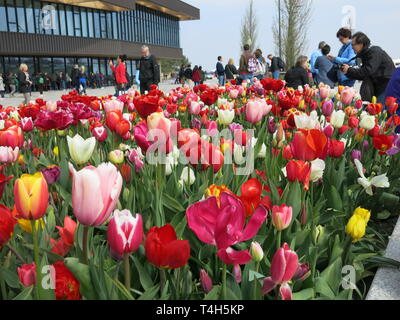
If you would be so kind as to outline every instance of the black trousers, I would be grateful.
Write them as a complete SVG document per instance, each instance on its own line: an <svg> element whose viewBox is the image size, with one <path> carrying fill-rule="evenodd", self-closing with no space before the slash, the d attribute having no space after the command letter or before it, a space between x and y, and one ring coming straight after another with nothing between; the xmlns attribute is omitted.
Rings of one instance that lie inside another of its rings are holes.
<svg viewBox="0 0 400 320"><path fill-rule="evenodd" d="M145 91L150 91L150 85L152 85L155 83L151 80L141 80L140 83L140 91L142 95L143 93L144 95Z"/></svg>

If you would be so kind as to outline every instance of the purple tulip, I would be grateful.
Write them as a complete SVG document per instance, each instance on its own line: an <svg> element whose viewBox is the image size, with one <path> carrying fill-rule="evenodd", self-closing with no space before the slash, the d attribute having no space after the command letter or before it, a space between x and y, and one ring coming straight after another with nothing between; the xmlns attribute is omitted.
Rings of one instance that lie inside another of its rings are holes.
<svg viewBox="0 0 400 320"><path fill-rule="evenodd" d="M326 117L331 116L334 110L334 105L332 101L333 100L328 100L324 102L322 106L322 112Z"/></svg>
<svg viewBox="0 0 400 320"><path fill-rule="evenodd" d="M44 169L41 170L41 171L48 185L56 183L59 179L61 171L59 167L58 166L55 166Z"/></svg>
<svg viewBox="0 0 400 320"><path fill-rule="evenodd" d="M353 162L356 159L360 161L361 161L362 155L361 151L359 150L352 150L351 155Z"/></svg>

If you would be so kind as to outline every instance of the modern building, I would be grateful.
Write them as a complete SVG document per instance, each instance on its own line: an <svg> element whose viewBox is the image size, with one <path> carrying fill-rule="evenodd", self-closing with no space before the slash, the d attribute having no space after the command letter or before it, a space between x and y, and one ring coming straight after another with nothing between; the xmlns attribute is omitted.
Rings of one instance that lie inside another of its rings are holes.
<svg viewBox="0 0 400 320"><path fill-rule="evenodd" d="M178 58L182 56L182 50L180 46L180 21L187 20L196 20L200 18L200 10L179 0L54 0L50 2L35 0L0 0L0 73L16 72L20 63L27 64L31 73L43 73L54 74L61 71L69 73L74 63L84 65L89 72L100 72L105 75L111 76L111 71L108 65L109 58L114 58L121 54L126 54L128 58L127 65L129 75L135 74L136 62L140 55L141 46L145 43L158 58Z"/></svg>

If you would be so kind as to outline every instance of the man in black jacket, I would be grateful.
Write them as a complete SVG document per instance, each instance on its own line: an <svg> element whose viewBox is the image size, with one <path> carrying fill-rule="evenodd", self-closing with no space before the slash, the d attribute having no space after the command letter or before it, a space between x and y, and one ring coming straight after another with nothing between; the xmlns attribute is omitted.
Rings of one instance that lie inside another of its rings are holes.
<svg viewBox="0 0 400 320"><path fill-rule="evenodd" d="M157 85L160 81L160 72L155 55L150 54L150 49L146 46L142 46L141 52L142 56L139 63L139 69L140 91L143 95L145 92L150 90L150 85Z"/></svg>
<svg viewBox="0 0 400 320"><path fill-rule="evenodd" d="M364 101L371 101L373 96L377 97L378 103L385 103L385 90L395 70L395 66L392 59L390 57L383 49L377 46L371 46L371 41L364 33L358 32L352 36L352 45L355 52L362 62L362 66L359 68L350 66L346 64L341 67L341 71L350 79L363 81L360 92L361 96Z"/></svg>
<svg viewBox="0 0 400 320"><path fill-rule="evenodd" d="M72 69L71 72L71 83L73 87L78 93L79 91L80 84L79 77L79 66L76 64L75 64Z"/></svg>
<svg viewBox="0 0 400 320"><path fill-rule="evenodd" d="M268 59L272 61L271 62L270 70L272 74L273 79L279 79L280 73L285 67L285 63L283 61L280 57L276 57L271 54L269 54L268 57Z"/></svg>

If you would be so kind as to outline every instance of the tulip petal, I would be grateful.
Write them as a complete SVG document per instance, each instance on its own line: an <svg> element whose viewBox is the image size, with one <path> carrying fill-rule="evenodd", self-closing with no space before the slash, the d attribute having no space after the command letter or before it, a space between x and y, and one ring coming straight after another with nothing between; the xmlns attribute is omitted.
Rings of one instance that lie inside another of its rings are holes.
<svg viewBox="0 0 400 320"><path fill-rule="evenodd" d="M255 211L246 226L239 240L239 242L247 241L255 236L266 219L267 217L268 212L267 211L263 206L259 206Z"/></svg>
<svg viewBox="0 0 400 320"><path fill-rule="evenodd" d="M272 280L276 283L280 283L284 282L282 280L284 276L286 268L286 263L284 250L283 248L279 248L276 252L272 260L271 265L270 271Z"/></svg>
<svg viewBox="0 0 400 320"><path fill-rule="evenodd" d="M218 250L217 254L218 256L225 264L230 265L242 265L246 264L251 261L252 258L249 252L245 250L239 251L237 251L229 247L230 248L222 249Z"/></svg>
<svg viewBox="0 0 400 320"><path fill-rule="evenodd" d="M16 180L14 187L14 196L15 204L17 211L22 218L26 219L30 219L30 211L31 203L29 195L24 183L21 178Z"/></svg>
<svg viewBox="0 0 400 320"><path fill-rule="evenodd" d="M268 277L264 279L263 284L262 291L260 292L264 295L267 294L273 290L277 285L272 279L271 277Z"/></svg>
<svg viewBox="0 0 400 320"><path fill-rule="evenodd" d="M48 205L48 199L49 195L48 190L48 186L43 176L42 177L36 180L32 187L31 192L31 199L30 197L31 205L31 214L33 219L38 219L42 217L45 213L47 209Z"/></svg>
<svg viewBox="0 0 400 320"><path fill-rule="evenodd" d="M288 283L285 283L281 285L279 290L282 300L292 300L292 291Z"/></svg>

